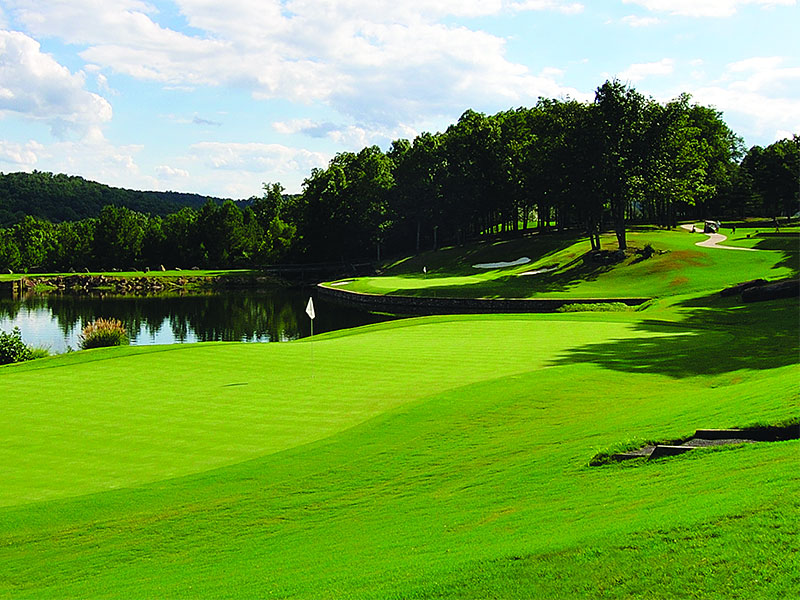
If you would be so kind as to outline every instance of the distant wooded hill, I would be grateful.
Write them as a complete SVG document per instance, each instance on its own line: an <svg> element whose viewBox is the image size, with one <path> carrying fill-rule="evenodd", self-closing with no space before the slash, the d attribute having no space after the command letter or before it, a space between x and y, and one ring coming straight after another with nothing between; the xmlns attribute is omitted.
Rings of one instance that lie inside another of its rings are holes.
<svg viewBox="0 0 800 600"><path fill-rule="evenodd" d="M112 187L76 176L35 171L31 173L18 172L6 174L0 173L0 227L7 227L22 221L27 214L52 222L75 221L97 216L105 205L123 206L139 212L162 216L175 212L186 206L198 208L208 201L209 197L196 194L174 192L138 191ZM223 199L209 198L214 202L221 203Z"/></svg>

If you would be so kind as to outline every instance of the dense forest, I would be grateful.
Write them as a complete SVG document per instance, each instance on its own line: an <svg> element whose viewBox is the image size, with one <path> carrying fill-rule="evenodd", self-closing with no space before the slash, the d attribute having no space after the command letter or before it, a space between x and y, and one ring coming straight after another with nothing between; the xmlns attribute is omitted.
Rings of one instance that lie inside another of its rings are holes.
<svg viewBox="0 0 800 600"><path fill-rule="evenodd" d="M597 89L594 102L542 99L533 107L515 109L489 116L470 110L444 132L419 134L414 140L396 140L386 152L375 146L336 155L325 169L313 169L298 195L286 195L280 183L265 183L263 195L242 202L206 200L204 204L184 202L181 209L168 210L168 202L186 199L167 194L141 193L138 206L122 191L70 177L36 173L39 183L24 196L23 173L0 177L0 215L15 217L14 224L0 231L0 268L14 271L124 268L148 266L257 267L282 261L311 262L378 260L387 254L412 253L481 236L530 230L573 229L587 232L593 249L600 249L600 232L613 231L621 248L626 248L626 227L633 223L672 227L681 218L737 219L747 216L793 216L800 208L800 136L745 151L742 140L731 131L717 110L693 103L687 94L662 104L619 82L610 80Z"/></svg>
<svg viewBox="0 0 800 600"><path fill-rule="evenodd" d="M199 208L207 201L207 197L194 194L174 192L140 191L117 188L86 180L81 177L35 171L31 173L0 173L0 227L8 227L22 221L25 216L32 216L53 222L74 221L97 216L102 208L107 205L123 206L139 212L163 216L187 206ZM223 199L212 199L220 204Z"/></svg>

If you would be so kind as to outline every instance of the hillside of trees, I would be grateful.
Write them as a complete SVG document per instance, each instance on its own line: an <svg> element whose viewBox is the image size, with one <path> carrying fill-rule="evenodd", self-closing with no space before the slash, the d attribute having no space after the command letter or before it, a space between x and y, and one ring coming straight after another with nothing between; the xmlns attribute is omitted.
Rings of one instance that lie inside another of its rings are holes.
<svg viewBox="0 0 800 600"><path fill-rule="evenodd" d="M56 223L64 221L75 221L98 216L102 208L107 205L123 206L139 212L162 216L177 211L186 206L199 208L209 199L205 196L175 192L139 191L117 188L87 180L77 176L35 171L31 173L0 173L0 227L8 227L22 221L25 216L33 216ZM224 200L214 199L219 204Z"/></svg>
<svg viewBox="0 0 800 600"><path fill-rule="evenodd" d="M6 194L0 186L0 210L16 216L12 226L0 231L0 269L13 271L155 266L258 267L279 262L330 262L376 260L388 255L409 254L486 235L552 228L581 230L588 235L593 249L600 249L600 232L613 231L621 248L626 248L626 227L633 223L673 227L680 218L737 219L748 216L792 216L800 210L800 136L747 150L716 109L694 104L688 95L661 104L616 81L608 81L598 88L593 102L542 99L533 107L515 109L489 116L470 110L444 132L419 134L414 140L396 140L386 152L375 146L336 155L325 169L312 169L299 195L286 195L280 183L265 184L263 196L239 203L209 200L173 210L147 208L146 200L177 200L168 194L140 193L140 205L126 204L113 188L81 187L81 179L37 173L40 189L75 180L73 192L55 192L32 201L31 206L49 206L50 213L28 210L20 221L18 208L10 210ZM62 204L77 212L72 218Z"/></svg>

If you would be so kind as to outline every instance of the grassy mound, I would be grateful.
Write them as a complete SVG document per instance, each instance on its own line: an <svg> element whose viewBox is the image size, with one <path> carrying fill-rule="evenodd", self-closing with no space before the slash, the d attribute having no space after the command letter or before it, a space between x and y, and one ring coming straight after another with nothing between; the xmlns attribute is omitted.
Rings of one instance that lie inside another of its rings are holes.
<svg viewBox="0 0 800 600"><path fill-rule="evenodd" d="M673 299L642 312L434 317L377 325L288 344L200 344L195 346L103 349L0 368L0 460L5 467L0 494L0 596L19 598L64 597L521 598L682 598L688 588L698 598L793 597L799 589L796 569L787 568L799 554L797 441L704 450L634 468L619 465L598 469L586 465L597 451L632 438L671 440L703 427L728 427L784 421L797 416L798 332L796 299L751 305L710 297Z"/></svg>

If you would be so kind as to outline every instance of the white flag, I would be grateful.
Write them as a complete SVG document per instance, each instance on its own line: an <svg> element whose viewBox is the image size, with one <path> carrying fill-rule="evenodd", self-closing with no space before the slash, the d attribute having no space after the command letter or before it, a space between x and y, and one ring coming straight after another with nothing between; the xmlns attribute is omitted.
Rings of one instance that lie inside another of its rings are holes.
<svg viewBox="0 0 800 600"><path fill-rule="evenodd" d="M305 311L312 320L315 318L315 311L312 297L309 297L309 300L307 305Z"/></svg>

